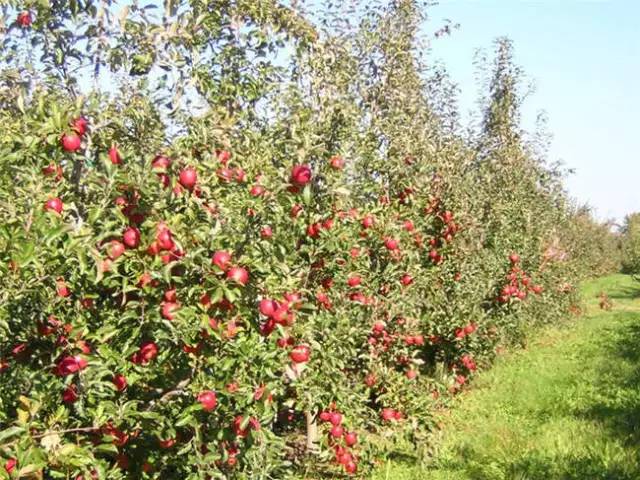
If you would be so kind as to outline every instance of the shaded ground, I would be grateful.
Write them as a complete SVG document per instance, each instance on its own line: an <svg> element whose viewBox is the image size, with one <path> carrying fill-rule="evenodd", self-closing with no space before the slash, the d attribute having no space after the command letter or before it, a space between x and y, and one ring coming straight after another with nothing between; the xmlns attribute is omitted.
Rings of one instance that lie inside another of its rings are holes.
<svg viewBox="0 0 640 480"><path fill-rule="evenodd" d="M588 306L586 315L565 327L544 330L528 349L503 357L491 370L481 374L470 392L460 399L446 423L438 454L431 464L424 466L408 463L390 462L376 475L375 480L539 480L639 480L640 473L640 284L623 275L615 275L591 282L583 289ZM606 292L613 303L612 311L599 310L597 296L600 291Z"/></svg>

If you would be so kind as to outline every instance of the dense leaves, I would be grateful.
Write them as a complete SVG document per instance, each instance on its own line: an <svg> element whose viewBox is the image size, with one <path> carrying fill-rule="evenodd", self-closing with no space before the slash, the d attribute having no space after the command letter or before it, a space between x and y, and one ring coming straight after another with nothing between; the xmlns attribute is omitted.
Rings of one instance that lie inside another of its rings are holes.
<svg viewBox="0 0 640 480"><path fill-rule="evenodd" d="M0 95L0 409L0 454L6 463L0 477L67 478L281 478L312 470L335 476L364 474L379 458L403 441L420 445L433 427L430 412L464 387L477 369L487 365L502 345L521 341L531 325L559 320L575 303L574 284L600 260L583 254L594 245L574 240L598 229L587 216L576 217L561 187L561 171L546 164L518 126L520 72L513 66L510 43L499 41L482 123L472 136L460 130L446 75L423 67L422 9L418 2L366 3L346 12L331 4L307 11L273 1L165 2L164 8L90 1L11 3L5 6ZM344 25L345 13L360 23Z"/></svg>

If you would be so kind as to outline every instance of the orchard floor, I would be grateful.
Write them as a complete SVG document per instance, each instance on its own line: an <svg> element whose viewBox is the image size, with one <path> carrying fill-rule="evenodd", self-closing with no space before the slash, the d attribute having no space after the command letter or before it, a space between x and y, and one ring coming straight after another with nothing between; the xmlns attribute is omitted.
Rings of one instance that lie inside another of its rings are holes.
<svg viewBox="0 0 640 480"><path fill-rule="evenodd" d="M586 314L561 327L542 330L525 349L504 355L491 370L481 373L468 391L460 396L445 423L434 459L425 465L389 460L373 478L377 480L640 480L640 284L623 275L614 275L589 282L584 288ZM596 296L602 291L606 292L613 303L610 311L600 310Z"/></svg>

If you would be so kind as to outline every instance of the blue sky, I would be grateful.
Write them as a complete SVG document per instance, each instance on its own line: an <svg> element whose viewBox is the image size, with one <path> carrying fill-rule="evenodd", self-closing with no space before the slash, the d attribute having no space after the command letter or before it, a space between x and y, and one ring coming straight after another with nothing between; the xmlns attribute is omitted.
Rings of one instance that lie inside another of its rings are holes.
<svg viewBox="0 0 640 480"><path fill-rule="evenodd" d="M442 60L461 89L460 106L463 111L474 109L478 91L473 63L474 53L479 48L491 50L493 39L504 34L514 41L516 62L523 67L528 78L534 82L536 90L528 99L523 113L525 126L532 127L538 111L545 110L549 119L548 130L554 135L549 157L553 160L560 160L577 171L567 179L567 186L572 196L594 207L599 218L615 217L619 221L628 213L640 210L640 4L640 0L581 1L575 0L543 0L533 1L511 0L441 0L440 4L430 9L429 30L434 31L446 17L461 25L451 36L435 40L432 46L433 57Z"/></svg>

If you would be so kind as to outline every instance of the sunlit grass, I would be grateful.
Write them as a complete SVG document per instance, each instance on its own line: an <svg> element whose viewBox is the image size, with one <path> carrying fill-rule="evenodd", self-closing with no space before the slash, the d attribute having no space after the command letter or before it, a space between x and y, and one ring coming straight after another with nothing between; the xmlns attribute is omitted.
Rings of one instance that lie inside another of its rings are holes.
<svg viewBox="0 0 640 480"><path fill-rule="evenodd" d="M484 480L591 479L638 480L640 474L640 286L627 276L615 275L591 282L583 289L587 305L586 315L562 327L549 328L542 331L530 342L527 349L504 356L492 369L481 374L470 391L462 397L447 418L436 456L425 465L387 462L375 476L375 480L445 480ZM596 296L604 290L614 303L611 311L600 310Z"/></svg>

